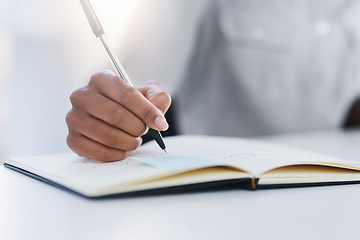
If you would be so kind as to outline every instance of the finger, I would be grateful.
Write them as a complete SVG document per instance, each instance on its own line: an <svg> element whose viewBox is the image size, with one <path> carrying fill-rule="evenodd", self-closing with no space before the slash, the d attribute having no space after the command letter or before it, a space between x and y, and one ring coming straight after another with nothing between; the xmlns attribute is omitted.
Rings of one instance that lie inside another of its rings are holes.
<svg viewBox="0 0 360 240"><path fill-rule="evenodd" d="M157 108L138 91L138 90L124 82L121 78L109 72L102 72L94 75L90 80L89 87L96 90L101 94L107 97L120 104L133 113L145 123L149 127L160 131L165 130L169 127L162 112Z"/></svg>
<svg viewBox="0 0 360 240"><path fill-rule="evenodd" d="M79 113L74 111L69 113L66 119L70 130L78 133L94 141L104 145L111 148L127 151L132 151L136 149L141 143L141 137L136 138L124 132L119 129L109 125L106 123L98 119L92 117L86 113Z"/></svg>
<svg viewBox="0 0 360 240"><path fill-rule="evenodd" d="M117 149L110 148L92 140L87 138L81 134L71 131L70 130L67 139L67 143L70 148L76 153L80 156L85 157L96 160L105 162L109 162L121 160L125 159L128 155L128 152Z"/></svg>
<svg viewBox="0 0 360 240"><path fill-rule="evenodd" d="M150 81L143 87L138 88L139 91L154 105L160 110L163 112L161 113L166 113L169 108L171 104L171 98L170 96L157 81Z"/></svg>
<svg viewBox="0 0 360 240"><path fill-rule="evenodd" d="M127 133L133 136L138 137L144 134L146 130L146 126L143 121L136 116L121 105L106 97L95 92L87 90L89 88L85 88L77 91L72 94L70 98L74 109L80 108L84 111L89 113L90 115L126 132Z"/></svg>

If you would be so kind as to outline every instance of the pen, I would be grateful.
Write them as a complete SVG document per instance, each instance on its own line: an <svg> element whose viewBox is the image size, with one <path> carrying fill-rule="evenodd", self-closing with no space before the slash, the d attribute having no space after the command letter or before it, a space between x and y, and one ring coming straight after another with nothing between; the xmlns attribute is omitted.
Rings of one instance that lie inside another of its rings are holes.
<svg viewBox="0 0 360 240"><path fill-rule="evenodd" d="M130 80L119 60L118 60L116 56L111 49L106 38L103 28L95 12L89 0L80 0L80 2L85 13L92 30L96 37L100 38L107 52L116 71L121 78L130 85L134 86ZM167 153L165 144L161 135L160 132L153 129L149 128L149 132L160 147L163 150Z"/></svg>

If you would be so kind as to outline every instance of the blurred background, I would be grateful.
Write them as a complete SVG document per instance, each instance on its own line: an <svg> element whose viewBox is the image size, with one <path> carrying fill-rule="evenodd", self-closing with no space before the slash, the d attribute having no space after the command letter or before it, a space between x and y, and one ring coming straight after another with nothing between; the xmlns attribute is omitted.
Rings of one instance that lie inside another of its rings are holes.
<svg viewBox="0 0 360 240"><path fill-rule="evenodd" d="M18 156L69 152L66 142L67 130L65 116L71 108L69 97L74 90L84 86L94 72L107 68L112 69L109 59L100 41L93 34L83 11L79 0L57 0L53 1L41 0L0 0L0 161L10 156ZM192 46L192 40L194 36L197 11L201 11L203 5L207 0L199 0L195 2L191 0L170 1L166 0L91 0L111 44L127 70L128 74L136 86L141 85L144 81L154 79L161 81L167 90L171 92L174 90ZM158 43L159 38L163 40L160 47Z"/></svg>
<svg viewBox="0 0 360 240"><path fill-rule="evenodd" d="M9 156L16 156L55 153L60 153L70 151L66 145L67 126L64 119L66 114L71 108L69 97L72 91L86 84L91 74L100 69L109 67L107 56L99 40L93 35L83 12L79 1L69 0L56 1L38 0L0 0L0 132L1 136L0 143L1 160ZM93 0L92 2L98 13L107 32L109 40L114 43L116 49L137 1L131 0L112 1L108 0Z"/></svg>
<svg viewBox="0 0 360 240"><path fill-rule="evenodd" d="M41 0L0 0L0 161L9 156L18 156L42 154L62 153L70 151L66 144L67 127L65 121L66 114L71 108L69 97L74 90L84 86L94 72L105 68L112 69L109 59L99 39L94 36L81 7L79 0L55 0L51 1ZM126 69L135 86L139 86L145 81L154 79L160 81L171 94L175 95L178 81L185 70L187 61L192 49L200 13L204 10L208 0L91 0L110 42ZM345 25L351 29L358 29L355 25L358 18L356 7L343 20ZM320 37L329 31L327 24L319 26L315 21L314 36ZM356 39L358 39L350 34L349 40ZM318 83L323 84L320 77ZM314 79L319 79L316 73Z"/></svg>

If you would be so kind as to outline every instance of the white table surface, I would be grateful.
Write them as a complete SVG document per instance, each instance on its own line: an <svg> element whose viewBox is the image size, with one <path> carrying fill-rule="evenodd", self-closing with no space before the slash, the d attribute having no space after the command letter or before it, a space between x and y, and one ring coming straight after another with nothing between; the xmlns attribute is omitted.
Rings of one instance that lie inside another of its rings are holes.
<svg viewBox="0 0 360 240"><path fill-rule="evenodd" d="M7 169L2 166L0 170L0 239L28 239L32 240L55 239L163 239L360 239L360 185L332 186L251 191L247 190L234 190L127 198L118 198L99 200L89 200L56 188ZM336 132L320 132L265 138L268 140L332 155L360 160L360 131Z"/></svg>

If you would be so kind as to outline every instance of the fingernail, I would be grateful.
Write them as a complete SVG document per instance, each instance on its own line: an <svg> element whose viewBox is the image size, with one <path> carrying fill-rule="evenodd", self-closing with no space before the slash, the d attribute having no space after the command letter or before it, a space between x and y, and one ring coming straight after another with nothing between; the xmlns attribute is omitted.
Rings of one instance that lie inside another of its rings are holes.
<svg viewBox="0 0 360 240"><path fill-rule="evenodd" d="M161 130L167 130L169 126L168 125L168 124L164 118L162 117L157 117L155 120L155 125Z"/></svg>

